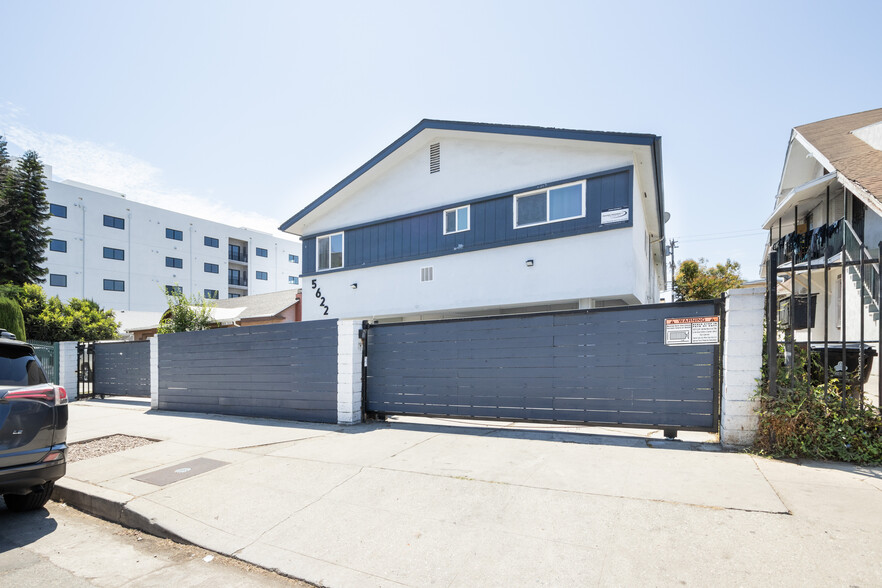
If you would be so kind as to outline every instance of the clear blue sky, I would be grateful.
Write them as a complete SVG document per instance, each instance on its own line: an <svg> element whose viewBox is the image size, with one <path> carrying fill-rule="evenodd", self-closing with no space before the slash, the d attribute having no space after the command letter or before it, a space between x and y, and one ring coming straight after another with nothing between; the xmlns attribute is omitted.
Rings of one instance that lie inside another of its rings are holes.
<svg viewBox="0 0 882 588"><path fill-rule="evenodd" d="M56 179L74 179L127 193L128 197L234 223L275 227L425 117L657 134L662 136L669 236L681 241L676 258L704 257L715 263L729 257L742 263L745 277L757 278L764 237L759 227L770 212L792 126L882 106L882 64L879 47L880 2L518 2L324 2L92 2L23 2L0 0L0 45L4 56L0 84L0 134L7 136L13 155L32 147L54 168Z"/></svg>

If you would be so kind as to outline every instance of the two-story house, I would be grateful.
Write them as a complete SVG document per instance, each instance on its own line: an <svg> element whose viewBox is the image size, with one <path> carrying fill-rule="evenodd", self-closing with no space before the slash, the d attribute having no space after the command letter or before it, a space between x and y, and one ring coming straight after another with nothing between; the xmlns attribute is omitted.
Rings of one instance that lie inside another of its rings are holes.
<svg viewBox="0 0 882 588"><path fill-rule="evenodd" d="M792 130L773 211L764 224L770 235L764 266L768 264L770 252L775 252L780 321L786 329L792 328L793 340L807 344L819 355L827 354L827 366L836 371L841 369L843 356L847 370L863 374L870 399L877 397L879 362L869 363L879 348L880 279L878 270L879 244L882 239L882 108L805 124ZM862 364L857 351L862 345L868 349Z"/></svg>
<svg viewBox="0 0 882 588"><path fill-rule="evenodd" d="M284 223L281 230L303 237L303 320L329 317L376 320L380 322L474 316L654 303L665 285L664 208L660 137L653 135L432 120L424 120Z"/></svg>

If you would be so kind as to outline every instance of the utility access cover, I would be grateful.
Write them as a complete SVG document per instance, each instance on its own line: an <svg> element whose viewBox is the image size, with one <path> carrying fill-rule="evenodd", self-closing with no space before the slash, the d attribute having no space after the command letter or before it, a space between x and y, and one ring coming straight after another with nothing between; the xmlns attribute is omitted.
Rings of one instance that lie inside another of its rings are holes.
<svg viewBox="0 0 882 588"><path fill-rule="evenodd" d="M199 458L192 460L134 477L133 479L158 486L163 486L198 475L213 470L229 463L206 458Z"/></svg>

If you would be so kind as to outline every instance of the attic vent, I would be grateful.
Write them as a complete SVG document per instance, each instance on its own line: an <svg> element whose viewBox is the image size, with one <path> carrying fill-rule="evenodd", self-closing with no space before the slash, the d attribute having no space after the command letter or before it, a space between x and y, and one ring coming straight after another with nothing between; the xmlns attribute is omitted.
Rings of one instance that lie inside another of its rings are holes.
<svg viewBox="0 0 882 588"><path fill-rule="evenodd" d="M426 282L433 281L433 266L428 266L420 268L420 282Z"/></svg>
<svg viewBox="0 0 882 588"><path fill-rule="evenodd" d="M440 143L435 143L430 145L429 155L430 157L430 173L436 173L440 171Z"/></svg>

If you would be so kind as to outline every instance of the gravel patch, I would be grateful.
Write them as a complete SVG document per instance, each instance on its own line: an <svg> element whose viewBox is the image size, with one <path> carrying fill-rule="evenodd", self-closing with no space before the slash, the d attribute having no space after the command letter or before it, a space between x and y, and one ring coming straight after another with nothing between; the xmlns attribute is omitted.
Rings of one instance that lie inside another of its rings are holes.
<svg viewBox="0 0 882 588"><path fill-rule="evenodd" d="M67 462L74 462L123 451L157 442L155 440L139 437L124 435L119 435L114 435L71 444L69 445L67 457Z"/></svg>

